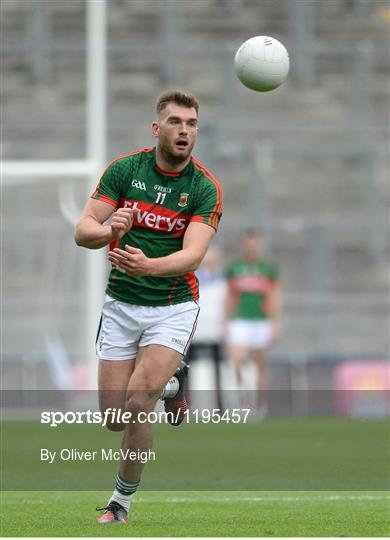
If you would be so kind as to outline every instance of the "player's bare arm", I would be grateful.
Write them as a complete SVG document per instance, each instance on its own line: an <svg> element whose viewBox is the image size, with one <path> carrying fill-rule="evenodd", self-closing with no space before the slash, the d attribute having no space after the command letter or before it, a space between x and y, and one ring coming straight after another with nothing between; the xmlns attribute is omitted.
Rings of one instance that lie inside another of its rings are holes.
<svg viewBox="0 0 390 540"><path fill-rule="evenodd" d="M272 289L268 294L267 299L267 307L270 319L272 322L273 327L272 336L272 341L274 341L281 336L282 328L281 314L282 310L282 294L281 287L279 283L275 283Z"/></svg>
<svg viewBox="0 0 390 540"><path fill-rule="evenodd" d="M239 294L235 287L232 284L231 280L228 280L227 285L227 289L224 304L224 317L223 321L224 331L224 335L227 335L227 326L229 321L232 317L238 305L239 301Z"/></svg>
<svg viewBox="0 0 390 540"><path fill-rule="evenodd" d="M125 234L132 228L134 210L127 208L120 208L114 212L114 207L110 204L100 200L90 199L87 204L75 228L75 240L77 245L91 249L98 249L107 245L113 241L120 239ZM104 223L112 216L110 225Z"/></svg>
<svg viewBox="0 0 390 540"><path fill-rule="evenodd" d="M214 229L208 225L197 222L193 222L189 224L183 239L183 249L164 257L150 258L145 256L142 250L127 245L125 250L116 248L108 253L108 258L111 263L125 271L129 276L158 276L162 277L182 275L197 269L203 258L206 252L211 240L215 233Z"/></svg>
<svg viewBox="0 0 390 540"><path fill-rule="evenodd" d="M239 300L239 294L237 290L233 285L231 280L229 280L227 285L228 285L227 293L226 293L224 309L225 315L225 321L229 320L233 315L237 307Z"/></svg>

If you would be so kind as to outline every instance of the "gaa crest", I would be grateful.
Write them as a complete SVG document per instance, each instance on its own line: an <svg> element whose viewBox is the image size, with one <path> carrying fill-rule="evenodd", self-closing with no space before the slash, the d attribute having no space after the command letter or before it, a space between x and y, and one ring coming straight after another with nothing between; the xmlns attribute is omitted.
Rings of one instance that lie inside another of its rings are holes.
<svg viewBox="0 0 390 540"><path fill-rule="evenodd" d="M180 207L184 207L187 206L188 202L189 193L181 193L180 196L178 204Z"/></svg>

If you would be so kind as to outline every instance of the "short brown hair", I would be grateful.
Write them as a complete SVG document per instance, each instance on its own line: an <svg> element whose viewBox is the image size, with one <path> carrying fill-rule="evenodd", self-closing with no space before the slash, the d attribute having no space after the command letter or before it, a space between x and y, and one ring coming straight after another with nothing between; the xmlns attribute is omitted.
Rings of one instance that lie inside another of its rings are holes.
<svg viewBox="0 0 390 540"><path fill-rule="evenodd" d="M199 105L197 99L192 94L183 92L179 90L169 90L160 95L156 103L156 111L158 115L165 109L168 104L172 102L180 106L183 106L189 108L195 108L197 115L199 110Z"/></svg>

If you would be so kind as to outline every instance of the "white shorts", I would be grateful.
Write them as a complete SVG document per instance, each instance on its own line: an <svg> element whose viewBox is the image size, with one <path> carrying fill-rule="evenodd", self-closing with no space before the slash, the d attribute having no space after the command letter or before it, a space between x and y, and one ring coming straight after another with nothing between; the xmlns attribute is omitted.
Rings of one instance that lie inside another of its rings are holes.
<svg viewBox="0 0 390 540"><path fill-rule="evenodd" d="M237 345L253 349L261 349L266 348L270 343L272 335L272 323L268 320L253 320L234 319L229 322L228 327L228 341L229 345Z"/></svg>
<svg viewBox="0 0 390 540"><path fill-rule="evenodd" d="M139 347L155 344L162 345L173 349L184 355L187 351L195 331L198 316L200 309L196 302L191 301L173 305L152 307L148 306L139 306L118 301L106 294L96 342L96 354L99 359L112 360L123 360L136 358Z"/></svg>

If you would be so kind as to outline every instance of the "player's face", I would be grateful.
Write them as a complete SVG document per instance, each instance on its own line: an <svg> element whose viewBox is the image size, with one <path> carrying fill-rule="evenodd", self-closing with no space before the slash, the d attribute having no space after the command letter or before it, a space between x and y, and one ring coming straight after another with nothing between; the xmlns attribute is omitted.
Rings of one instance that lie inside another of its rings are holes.
<svg viewBox="0 0 390 540"><path fill-rule="evenodd" d="M259 258L261 249L261 241L260 237L256 236L248 236L244 239L243 246L244 256L249 260L256 260Z"/></svg>
<svg viewBox="0 0 390 540"><path fill-rule="evenodd" d="M162 112L157 122L153 123L152 128L154 136L158 139L158 147L164 157L168 162L179 163L187 161L191 153L196 141L198 130L198 123L196 110L192 108L183 107L170 102Z"/></svg>

